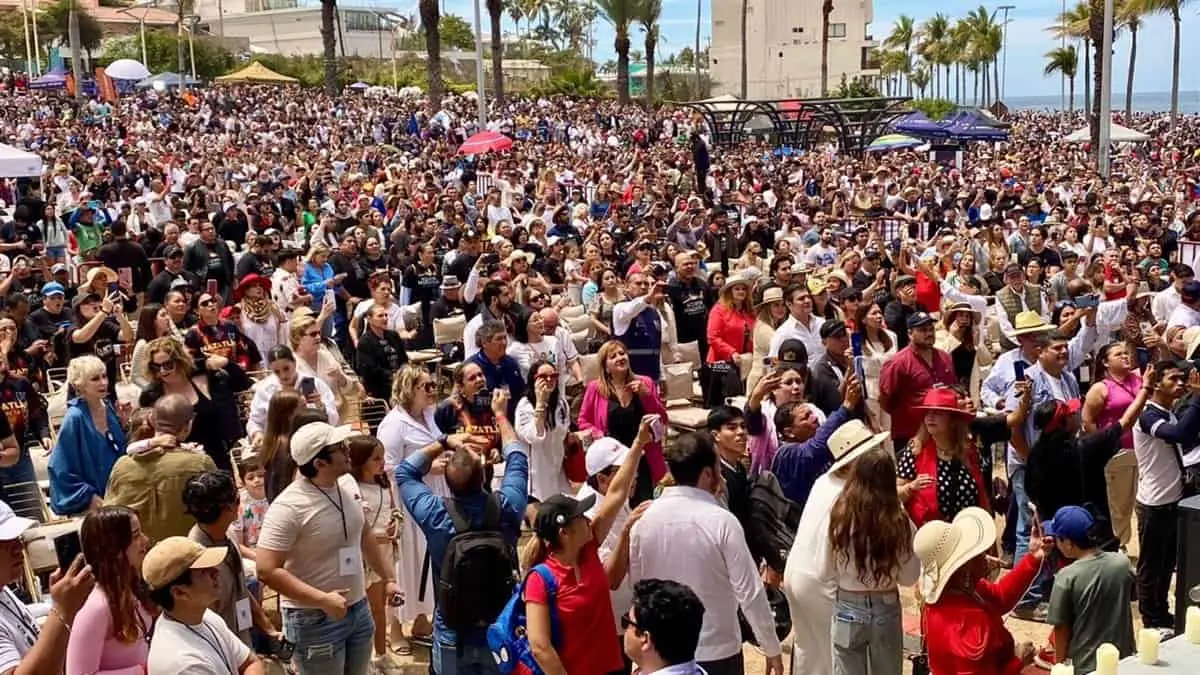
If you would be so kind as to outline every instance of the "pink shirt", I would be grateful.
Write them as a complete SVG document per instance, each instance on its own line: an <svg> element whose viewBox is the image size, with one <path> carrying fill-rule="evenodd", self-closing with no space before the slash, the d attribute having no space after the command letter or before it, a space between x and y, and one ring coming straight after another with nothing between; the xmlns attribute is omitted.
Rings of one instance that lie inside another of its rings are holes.
<svg viewBox="0 0 1200 675"><path fill-rule="evenodd" d="M97 586L93 590L75 618L68 643L65 675L142 675L148 660L149 645L144 635L131 644L119 642L113 634L112 614L106 594ZM144 627L152 626L154 620L139 604L136 610Z"/></svg>
<svg viewBox="0 0 1200 675"><path fill-rule="evenodd" d="M1103 429L1118 422L1123 414L1132 404L1135 397L1142 386L1142 378L1137 372L1130 372L1123 381L1118 381L1109 376L1103 380L1107 393L1103 408L1097 419L1097 428ZM1122 434L1121 443L1123 449L1130 449L1134 447L1132 429L1128 429Z"/></svg>

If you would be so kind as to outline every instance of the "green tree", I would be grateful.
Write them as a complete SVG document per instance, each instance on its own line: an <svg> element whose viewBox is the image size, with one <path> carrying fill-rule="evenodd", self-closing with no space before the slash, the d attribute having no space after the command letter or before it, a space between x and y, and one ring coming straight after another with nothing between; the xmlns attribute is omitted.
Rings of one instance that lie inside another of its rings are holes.
<svg viewBox="0 0 1200 675"><path fill-rule="evenodd" d="M904 68L902 73L907 79L912 68L911 50L913 42L917 35L916 25L912 17L902 14L896 20L889 35L884 41L884 46L893 49L899 49L904 57ZM907 93L910 97L912 93L912 82L907 83Z"/></svg>
<svg viewBox="0 0 1200 675"><path fill-rule="evenodd" d="M1078 60L1078 55L1074 45L1069 45L1065 48L1061 47L1051 50L1045 54L1047 62L1043 73L1048 76L1059 72L1069 83L1068 113L1073 111L1075 87L1075 79L1077 74Z"/></svg>
<svg viewBox="0 0 1200 675"><path fill-rule="evenodd" d="M1070 6L1065 13L1060 13L1055 23L1047 29L1057 37L1067 40L1082 40L1083 64L1083 78L1085 83L1091 80L1091 74L1090 26L1089 28L1091 11L1087 0L1079 0L1074 6ZM1091 90L1085 85L1084 90L1084 110L1091 110Z"/></svg>
<svg viewBox="0 0 1200 675"><path fill-rule="evenodd" d="M921 97L925 97L925 91L930 83L931 77L929 66L923 65L912 70L908 76L908 80L911 85L916 87Z"/></svg>
<svg viewBox="0 0 1200 675"><path fill-rule="evenodd" d="M948 83L950 72L950 61L946 58L947 48L947 42L950 30L949 20L943 13L938 13L925 21L920 30L920 41L916 51L930 64L932 73L934 96L939 95L939 87L944 80L939 75L939 67L943 67L945 71L945 85L947 89L942 95L948 95Z"/></svg>
<svg viewBox="0 0 1200 675"><path fill-rule="evenodd" d="M615 32L614 46L617 57L617 94L619 103L626 105L629 101L629 59L631 45L629 30L635 18L636 0L596 0L597 5L605 19L613 25Z"/></svg>
<svg viewBox="0 0 1200 675"><path fill-rule="evenodd" d="M20 10L11 9L0 12L0 50L9 60L26 60L26 43L24 27Z"/></svg>
<svg viewBox="0 0 1200 675"><path fill-rule="evenodd" d="M146 37L147 68L155 72L173 72L176 68L178 37L173 30L147 30ZM193 42L197 77L208 79L227 73L236 66L236 61L233 55L214 41L200 39ZM100 59L103 63L125 58L141 60L140 37L136 34L108 40Z"/></svg>
<svg viewBox="0 0 1200 675"><path fill-rule="evenodd" d="M1170 15L1173 25L1172 80L1170 122L1170 131L1174 131L1177 123L1178 109L1180 70L1181 29L1181 10L1188 0L1145 0L1143 7L1145 13L1165 14Z"/></svg>
<svg viewBox="0 0 1200 675"><path fill-rule="evenodd" d="M56 40L61 44L69 44L69 19L74 0L60 0L44 9L38 23L39 39L43 45ZM75 6L78 17L80 48L90 55L100 47L103 35L99 22L82 7Z"/></svg>
<svg viewBox="0 0 1200 675"><path fill-rule="evenodd" d="M652 109L654 104L655 74L655 54L659 40L659 23L662 11L662 0L639 0L637 18L645 33L644 43L646 64L645 78L645 104L647 109Z"/></svg>
<svg viewBox="0 0 1200 675"><path fill-rule="evenodd" d="M1125 98L1125 120L1131 120L1133 87L1137 52L1137 40L1138 32L1141 26L1143 11L1143 0L1122 0L1117 10L1117 18L1120 24L1129 29L1131 41L1127 74Z"/></svg>
<svg viewBox="0 0 1200 675"><path fill-rule="evenodd" d="M454 49L465 50L473 50L475 41L474 30L464 18L451 14L441 16L437 24L442 44Z"/></svg>
<svg viewBox="0 0 1200 675"><path fill-rule="evenodd" d="M435 106L439 106L444 94L444 84L441 60L441 52L442 28L453 23L444 20L450 17L439 17L439 5L438 0L420 0L419 9L427 56L426 60L428 79L428 89L430 100Z"/></svg>

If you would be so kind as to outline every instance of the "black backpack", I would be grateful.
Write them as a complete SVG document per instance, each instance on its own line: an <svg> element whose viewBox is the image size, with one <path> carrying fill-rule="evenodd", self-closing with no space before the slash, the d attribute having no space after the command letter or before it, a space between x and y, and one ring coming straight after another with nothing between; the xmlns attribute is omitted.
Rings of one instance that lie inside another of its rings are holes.
<svg viewBox="0 0 1200 675"><path fill-rule="evenodd" d="M762 471L752 480L749 490L749 526L745 534L751 550L757 552L774 569L783 570L800 521L801 507L786 497L776 477L770 472Z"/></svg>
<svg viewBox="0 0 1200 675"><path fill-rule="evenodd" d="M487 496L483 527L473 529L469 518L462 512L461 505L453 498L442 499L456 531L446 547L437 584L437 605L447 626L456 631L486 629L499 615L511 598L517 583L518 562L515 547L509 544L500 529L501 519L501 507L498 495L492 493Z"/></svg>

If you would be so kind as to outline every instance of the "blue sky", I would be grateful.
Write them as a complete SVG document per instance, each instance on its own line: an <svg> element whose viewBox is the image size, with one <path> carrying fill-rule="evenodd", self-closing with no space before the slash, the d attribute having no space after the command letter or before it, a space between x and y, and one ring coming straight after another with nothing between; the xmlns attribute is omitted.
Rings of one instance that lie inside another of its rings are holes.
<svg viewBox="0 0 1200 675"><path fill-rule="evenodd" d="M1059 78L1042 76L1046 52L1058 46L1058 41L1046 30L1061 9L1061 2L1050 1L1028 2L1000 0L985 6L993 7L1003 4L1017 5L1009 14L1006 96L1059 95ZM1134 92L1145 93L1170 91L1173 24L1167 15L1148 17L1139 32ZM958 0L876 0L872 33L879 39L887 35L897 16L907 13L919 23L940 10L952 18L964 15L981 3ZM661 53L670 54L695 43L696 0L664 0ZM1200 69L1187 67L1200 57L1200 46L1187 38L1200 32L1200 15L1195 8L1185 8L1181 27L1183 38L1181 49L1181 91L1200 90ZM1114 48L1114 92L1119 99L1123 96L1130 47L1127 33L1121 33ZM609 24L601 20L597 22L595 58L600 62L613 58L613 31ZM444 0L447 12L472 20L471 0ZM709 34L710 0L703 0L702 45ZM1083 85L1081 72L1076 84L1078 100ZM482 23L485 33L489 29L485 10ZM633 37L636 46L642 41L639 33ZM511 22L506 18L505 30L512 30ZM738 0L715 0L721 2L734 2Z"/></svg>

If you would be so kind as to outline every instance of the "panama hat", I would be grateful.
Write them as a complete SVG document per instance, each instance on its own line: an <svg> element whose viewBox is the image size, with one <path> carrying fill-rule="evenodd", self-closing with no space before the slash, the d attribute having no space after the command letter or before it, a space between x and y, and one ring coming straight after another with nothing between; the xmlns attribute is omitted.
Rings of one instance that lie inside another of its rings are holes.
<svg viewBox="0 0 1200 675"><path fill-rule="evenodd" d="M1186 329L1183 333L1182 338L1186 346L1185 351L1185 359L1198 358L1194 355L1200 344L1200 326L1194 326Z"/></svg>
<svg viewBox="0 0 1200 675"><path fill-rule="evenodd" d="M839 427L829 439L828 444L829 449L835 460L827 471L831 473L843 468L865 453L881 445L886 439L890 438L890 432L872 433L861 420L856 419L848 422Z"/></svg>
<svg viewBox="0 0 1200 675"><path fill-rule="evenodd" d="M735 286L740 285L746 286L748 289L753 286L753 281L749 276L739 272L728 277L724 283L722 290L730 289Z"/></svg>
<svg viewBox="0 0 1200 675"><path fill-rule="evenodd" d="M1049 332L1056 328L1052 325L1045 323L1038 312L1031 310L1027 310L1017 314L1013 322L1013 335L1019 335L1034 334L1038 333Z"/></svg>
<svg viewBox="0 0 1200 675"><path fill-rule="evenodd" d="M761 299L755 305L756 308L774 302L782 302L784 299L783 288L776 286L772 286L763 291Z"/></svg>
<svg viewBox="0 0 1200 675"><path fill-rule="evenodd" d="M968 507L959 512L952 522L937 520L925 524L917 532L914 538L914 552L921 562L921 572L918 584L919 590L926 603L936 603L953 575L961 567L994 546L996 541L995 523L989 512L977 507Z"/></svg>

